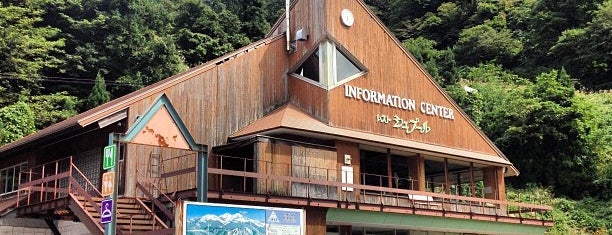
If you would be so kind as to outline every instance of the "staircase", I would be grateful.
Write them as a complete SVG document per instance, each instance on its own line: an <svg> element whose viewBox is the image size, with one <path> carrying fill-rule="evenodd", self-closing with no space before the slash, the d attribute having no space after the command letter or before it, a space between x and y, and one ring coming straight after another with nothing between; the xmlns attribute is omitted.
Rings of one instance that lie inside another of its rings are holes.
<svg viewBox="0 0 612 235"><path fill-rule="evenodd" d="M150 211L143 201L137 198L120 198L114 203L117 203L117 234L144 234L155 230L158 235L161 231L163 234L173 234L173 231L166 226L155 214ZM72 196L71 208L75 213L75 214L91 231L95 230L99 230L103 233L104 225L100 224L100 215L99 211L103 198L96 197L92 197L93 201L95 201L97 208L94 208L83 196ZM85 213L76 213L77 209Z"/></svg>

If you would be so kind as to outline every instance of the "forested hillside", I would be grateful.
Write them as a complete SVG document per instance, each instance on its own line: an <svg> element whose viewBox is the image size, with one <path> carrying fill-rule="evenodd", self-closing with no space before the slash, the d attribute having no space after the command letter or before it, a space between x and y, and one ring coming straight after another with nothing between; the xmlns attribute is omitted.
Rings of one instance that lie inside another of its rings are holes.
<svg viewBox="0 0 612 235"><path fill-rule="evenodd" d="M508 178L509 187L541 195L554 195L557 224L550 233L612 233L612 28L612 0L557 1L549 0L366 0L373 10L442 87L446 89L481 128L510 159L521 172L520 177ZM262 38L283 11L284 0L0 0L0 144L4 144L81 112L212 59Z"/></svg>

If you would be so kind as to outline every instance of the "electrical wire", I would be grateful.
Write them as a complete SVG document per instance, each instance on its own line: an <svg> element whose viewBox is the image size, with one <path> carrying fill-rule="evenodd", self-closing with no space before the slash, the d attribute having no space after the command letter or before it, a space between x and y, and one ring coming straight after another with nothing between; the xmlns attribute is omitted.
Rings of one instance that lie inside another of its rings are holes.
<svg viewBox="0 0 612 235"><path fill-rule="evenodd" d="M46 76L41 75L37 75L36 78L33 78L32 81L56 82L56 83L79 84L95 84L95 79L74 78L68 77ZM0 78L4 79L25 80L17 74L11 73L4 73L0 72ZM138 85L132 84L122 83L111 81L105 81L106 86L119 86L138 87ZM147 86L144 83L143 86ZM28 77L33 77L32 75Z"/></svg>

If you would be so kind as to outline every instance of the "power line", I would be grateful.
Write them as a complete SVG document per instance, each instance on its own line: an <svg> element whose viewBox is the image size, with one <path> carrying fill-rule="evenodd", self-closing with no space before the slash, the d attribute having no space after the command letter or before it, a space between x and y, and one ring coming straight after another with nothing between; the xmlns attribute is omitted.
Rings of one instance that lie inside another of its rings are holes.
<svg viewBox="0 0 612 235"><path fill-rule="evenodd" d="M33 78L32 81L37 81L54 82L58 83L79 84L95 84L95 79L74 78L68 77L46 76L41 75L37 75L36 78ZM0 73L0 78L19 80L23 80L25 79L17 74L5 73ZM111 81L105 81L105 84L109 86L121 86L138 87L138 85L130 84L126 83L122 83ZM143 86L147 86L144 83Z"/></svg>

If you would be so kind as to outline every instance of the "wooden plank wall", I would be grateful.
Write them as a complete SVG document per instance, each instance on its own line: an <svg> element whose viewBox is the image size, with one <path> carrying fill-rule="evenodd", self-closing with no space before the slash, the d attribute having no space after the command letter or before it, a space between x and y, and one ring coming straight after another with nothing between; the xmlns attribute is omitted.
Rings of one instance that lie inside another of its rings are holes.
<svg viewBox="0 0 612 235"><path fill-rule="evenodd" d="M141 155L129 155L126 159L128 165L131 161L136 161L134 169L127 169L128 172L138 173L138 180L146 187L150 186L144 182L148 182L144 178L153 179L160 177L162 174L197 166L197 153L193 151L187 150L175 149L133 144L128 144L128 149ZM158 182L158 188L150 191L156 195L158 189L165 193L179 191L188 189L192 189L196 187L196 173L190 173L167 178ZM143 193L139 191L131 191L128 195L132 196L143 197ZM158 157L153 156L158 154Z"/></svg>
<svg viewBox="0 0 612 235"><path fill-rule="evenodd" d="M328 94L326 90L318 86L294 77L290 75L288 83L289 85L288 92L290 102L301 109L305 112L310 114L316 118L324 122L327 122L329 116L328 109Z"/></svg>
<svg viewBox="0 0 612 235"><path fill-rule="evenodd" d="M326 223L326 218L327 208L313 207L307 207L306 210L306 235L319 235L326 234L327 230Z"/></svg>
<svg viewBox="0 0 612 235"><path fill-rule="evenodd" d="M257 154L257 167L258 173L264 173L272 175L285 176L291 176L291 146L282 143L274 142L259 142L256 144ZM270 193L274 195L288 196L290 187L289 182L285 182L273 180L267 181L258 181L256 193L263 194Z"/></svg>
<svg viewBox="0 0 612 235"><path fill-rule="evenodd" d="M292 148L292 175L296 177L330 181L339 181L339 166L337 162L337 155L335 151L294 145ZM303 197L307 196L324 199L337 199L337 189L332 187L318 186L317 185L308 187L304 184L300 183L293 183L292 188L292 195Z"/></svg>
<svg viewBox="0 0 612 235"><path fill-rule="evenodd" d="M289 64L289 68L294 68L297 64L299 60L309 53L315 48L318 47L318 43L326 34L325 28L326 22L325 5L330 1L320 0L299 0L293 7L290 14L291 20L290 28L291 32L291 39L294 39L296 31L300 29L309 29L310 33L308 40L304 41L299 41L295 44L296 46L295 51L290 55ZM279 27L285 27L284 23L283 25Z"/></svg>
<svg viewBox="0 0 612 235"><path fill-rule="evenodd" d="M151 94L129 106L128 123L133 123L136 117L145 112L160 94L165 93L168 97L197 143L206 144L209 148L223 144L227 141L228 136L263 116L286 102L286 82L287 64L282 62L287 56L283 38L280 37L268 43L260 45L219 64L196 69L202 70L194 75L184 74L191 77L175 85ZM137 162L144 162L149 155L145 150L137 148L128 148L128 155L141 158L137 160L128 161L128 180L126 189L128 193L133 193L135 171Z"/></svg>
<svg viewBox="0 0 612 235"><path fill-rule="evenodd" d="M351 155L351 164L349 165L353 167L353 184L360 184L361 180L361 175L360 168L361 170L360 162L361 156L360 158L360 153L359 144L343 141L336 141L337 159L337 164L341 167L344 163L344 158L345 154ZM359 199L360 194L358 189L354 189L353 193L347 192L348 193L347 197ZM339 179L342 180L341 175L339 175ZM341 170L339 173L342 174Z"/></svg>
<svg viewBox="0 0 612 235"><path fill-rule="evenodd" d="M371 103L344 97L344 86L339 86L330 91L329 97L330 101L330 125L427 143L496 155L496 151L482 137L459 111L459 107L442 94L442 90L421 70L417 63L406 55L401 48L367 12L364 6L357 1L340 0L336 1L327 1L327 23L327 31L368 68L368 74L346 83L349 85L416 100L416 111L409 111L379 104ZM379 114L387 115L392 118L395 114L405 120L419 118L422 124L425 120L431 128L431 132L427 134L413 133L408 135L404 130L392 127L393 121L389 124L378 123L376 117ZM451 120L438 117L425 115L418 110L421 102L429 103L453 108L455 120ZM339 15L344 8L350 9L354 13L355 23L351 28L342 25Z"/></svg>

